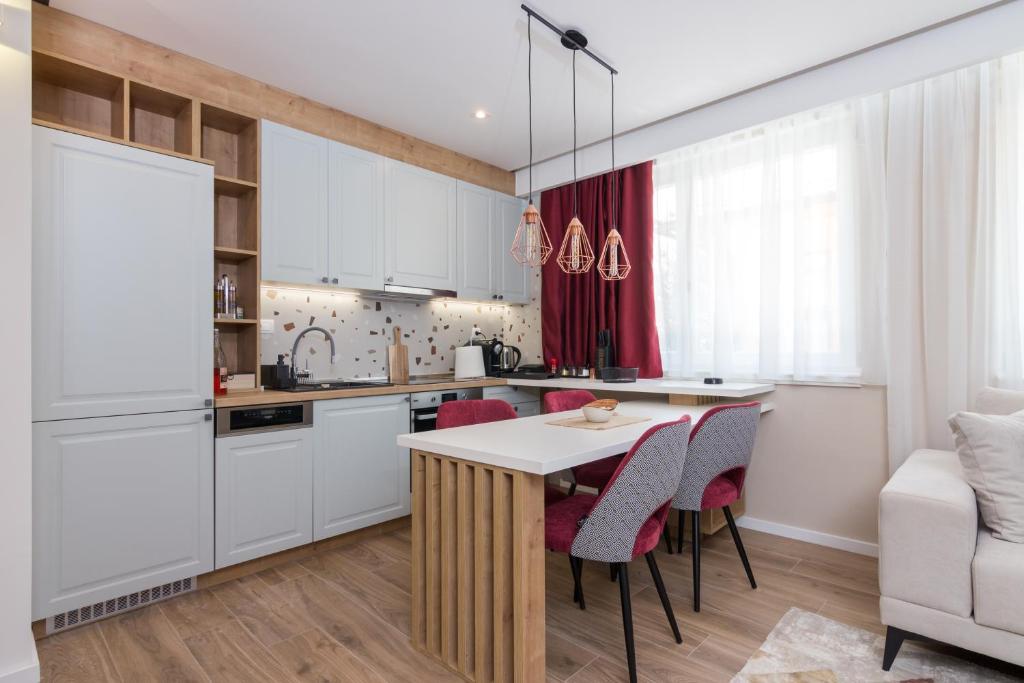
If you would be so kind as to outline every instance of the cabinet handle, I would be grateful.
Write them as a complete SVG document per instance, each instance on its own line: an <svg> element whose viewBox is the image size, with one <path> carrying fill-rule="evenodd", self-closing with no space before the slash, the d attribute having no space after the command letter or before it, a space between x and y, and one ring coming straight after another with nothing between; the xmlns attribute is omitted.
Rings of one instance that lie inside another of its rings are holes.
<svg viewBox="0 0 1024 683"><path fill-rule="evenodd" d="M499 295L498 298L499 300L503 300L503 295Z"/></svg>
<svg viewBox="0 0 1024 683"><path fill-rule="evenodd" d="M214 403L213 399L204 399L204 407L211 407L215 404Z"/></svg>
<svg viewBox="0 0 1024 683"><path fill-rule="evenodd" d="M329 282L329 278L326 276L325 276L321 278L322 283L327 283Z"/></svg>
<svg viewBox="0 0 1024 683"><path fill-rule="evenodd" d="M389 283L393 283L394 279L393 276L388 276L385 281Z"/></svg>
<svg viewBox="0 0 1024 683"><path fill-rule="evenodd" d="M204 421L208 422L213 421L213 415L208 413L204 415Z"/></svg>
<svg viewBox="0 0 1024 683"><path fill-rule="evenodd" d="M339 279L337 278L333 278L332 280L332 284L337 284L339 283Z"/></svg>

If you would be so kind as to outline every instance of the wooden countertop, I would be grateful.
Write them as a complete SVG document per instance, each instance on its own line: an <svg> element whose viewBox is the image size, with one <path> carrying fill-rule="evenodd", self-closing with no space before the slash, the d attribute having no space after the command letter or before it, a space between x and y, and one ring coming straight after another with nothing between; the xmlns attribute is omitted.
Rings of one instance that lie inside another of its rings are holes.
<svg viewBox="0 0 1024 683"><path fill-rule="evenodd" d="M463 380L459 381L439 379L436 383L403 384L390 386L302 392L297 393L274 390L247 390L230 392L226 395L215 397L215 408L263 405L346 398L412 393L428 391L438 391L493 386L501 386L507 384L506 380L498 378L483 378L475 380Z"/></svg>

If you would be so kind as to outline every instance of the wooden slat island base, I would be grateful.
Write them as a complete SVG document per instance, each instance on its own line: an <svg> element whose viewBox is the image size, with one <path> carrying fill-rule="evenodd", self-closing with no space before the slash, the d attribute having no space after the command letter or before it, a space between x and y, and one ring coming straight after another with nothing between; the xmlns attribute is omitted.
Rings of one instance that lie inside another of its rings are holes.
<svg viewBox="0 0 1024 683"><path fill-rule="evenodd" d="M413 449L412 534L412 644L470 681L545 681L545 629L544 476L461 460Z"/></svg>

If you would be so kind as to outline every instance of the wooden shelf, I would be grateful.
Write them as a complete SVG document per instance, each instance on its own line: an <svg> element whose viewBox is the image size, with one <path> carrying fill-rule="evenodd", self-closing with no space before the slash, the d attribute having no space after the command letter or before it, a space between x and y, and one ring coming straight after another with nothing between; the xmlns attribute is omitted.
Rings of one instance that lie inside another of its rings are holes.
<svg viewBox="0 0 1024 683"><path fill-rule="evenodd" d="M257 183L236 178L214 175L215 191L221 194L232 196L241 196L258 189Z"/></svg>
<svg viewBox="0 0 1024 683"><path fill-rule="evenodd" d="M256 257L260 254L254 250L232 248L230 247L214 247L214 255L217 260L228 262L239 262Z"/></svg>
<svg viewBox="0 0 1024 683"><path fill-rule="evenodd" d="M255 319L250 319L214 318L214 323L217 324L240 325L254 325L259 321Z"/></svg>
<svg viewBox="0 0 1024 683"><path fill-rule="evenodd" d="M32 66L33 70L33 118L106 137L122 142L126 139L125 128L127 109L126 95L127 81L123 78L92 68L81 63L36 50L33 54Z"/></svg>
<svg viewBox="0 0 1024 683"><path fill-rule="evenodd" d="M215 172L218 176L256 183L258 179L258 120L208 104L201 104L201 154L204 158L214 160Z"/></svg>
<svg viewBox="0 0 1024 683"><path fill-rule="evenodd" d="M130 125L129 140L155 149L166 150L190 156L195 152L193 142L193 122L195 103L192 99L136 82L132 81L129 84L129 115Z"/></svg>

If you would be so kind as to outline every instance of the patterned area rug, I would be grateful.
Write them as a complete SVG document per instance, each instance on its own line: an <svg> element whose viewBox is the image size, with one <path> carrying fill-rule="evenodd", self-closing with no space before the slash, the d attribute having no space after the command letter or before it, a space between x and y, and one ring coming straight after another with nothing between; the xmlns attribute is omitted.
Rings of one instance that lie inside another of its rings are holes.
<svg viewBox="0 0 1024 683"><path fill-rule="evenodd" d="M793 607L776 625L762 646L747 662L742 670L732 679L732 683L864 683L887 682L920 683L997 683L1020 681L995 671L957 658L927 650L909 641L905 642L890 672L885 672L880 669L884 645L884 637Z"/></svg>

